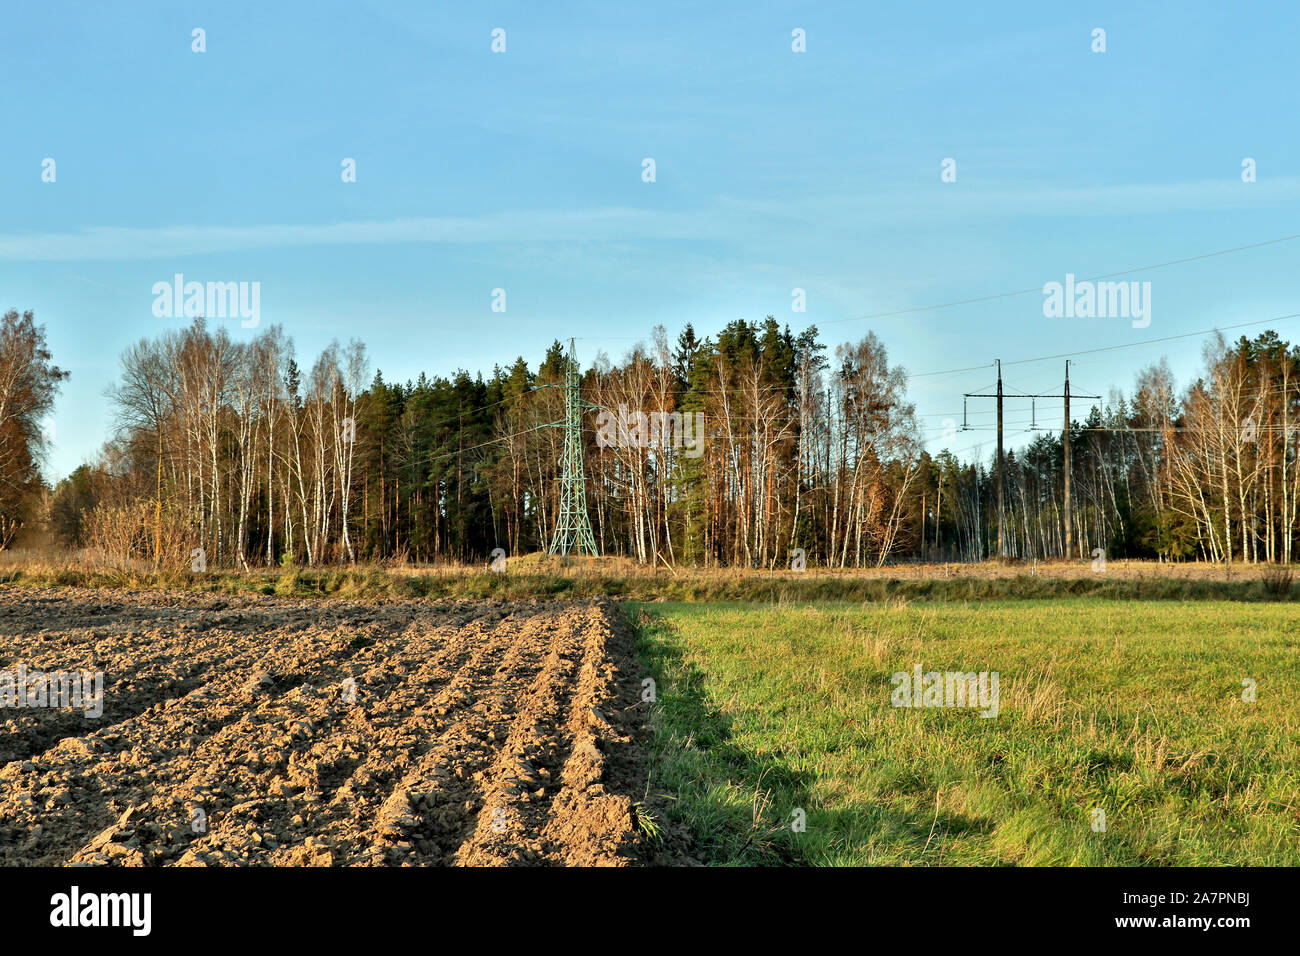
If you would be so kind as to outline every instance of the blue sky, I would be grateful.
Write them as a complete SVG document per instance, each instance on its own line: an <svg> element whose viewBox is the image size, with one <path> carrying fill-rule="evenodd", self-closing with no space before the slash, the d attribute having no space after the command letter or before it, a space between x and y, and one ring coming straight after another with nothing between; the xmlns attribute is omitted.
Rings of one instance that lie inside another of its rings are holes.
<svg viewBox="0 0 1300 956"><path fill-rule="evenodd" d="M829 346L876 331L896 362L917 373L1129 343L1300 312L1298 240L1127 276L1152 283L1151 326L1135 330L1126 319L1045 319L1041 292L864 321L860 318L1200 255L1300 233L1295 39L1300 13L1295 3L935 4L630 4L254 3L22 3L8 5L0 45L7 149L0 151L0 308L31 309L47 328L55 360L73 373L58 404L49 474L59 477L94 455L112 426L105 394L126 345L184 321L154 317L152 285L182 272L188 280L261 282L261 324L281 323L306 365L330 339L362 338L388 380L539 359L550 340L577 335L584 365L602 349L614 359L661 322L674 337L688 320L704 335L739 317L818 325ZM1130 388L1135 370L1167 354L1181 385L1199 369L1201 338L1081 356L1071 378L1078 392ZM992 370L915 379L910 390L934 449L992 448L991 431L941 439L942 418L961 415L961 393L991 386ZM1062 361L1008 367L1008 390L1059 391ZM1010 445L1026 440L1027 401L1007 407ZM1274 324L1283 338L1300 338L1300 319ZM341 182L341 162L356 159L357 182ZM791 311L793 288L806 289L807 312ZM507 312L492 312L492 289L506 289ZM205 30L207 53L191 52L193 28ZM492 29L506 30L506 53L492 53ZM1255 159L1258 181L1242 183L1242 160ZM956 160L956 182L941 182L943 159ZM1106 53L1092 52L1094 28L1106 29ZM41 182L44 158L56 160L56 182ZM806 31L806 53L791 51L793 29ZM992 422L992 403L981 402L971 421ZM656 160L656 182L641 181L645 157ZM1056 423L1053 402L1039 402L1038 417Z"/></svg>

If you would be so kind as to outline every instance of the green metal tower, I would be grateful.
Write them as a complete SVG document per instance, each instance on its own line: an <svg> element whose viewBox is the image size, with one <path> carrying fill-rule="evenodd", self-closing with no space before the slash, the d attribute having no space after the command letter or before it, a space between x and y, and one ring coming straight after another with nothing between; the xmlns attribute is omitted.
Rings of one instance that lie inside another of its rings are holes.
<svg viewBox="0 0 1300 956"><path fill-rule="evenodd" d="M570 550L595 556L597 552L586 504L584 456L581 432L581 415L582 405L576 356L575 340L571 338L566 371L566 414L564 426L565 440L562 468L560 510L549 553L566 556Z"/></svg>

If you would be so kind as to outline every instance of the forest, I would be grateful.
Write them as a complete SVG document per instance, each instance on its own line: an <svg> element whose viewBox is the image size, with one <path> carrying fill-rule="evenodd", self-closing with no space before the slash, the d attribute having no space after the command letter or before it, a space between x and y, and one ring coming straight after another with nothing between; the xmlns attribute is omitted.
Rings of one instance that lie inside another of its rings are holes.
<svg viewBox="0 0 1300 956"><path fill-rule="evenodd" d="M522 357L483 373L390 382L371 365L364 343L332 344L306 365L279 325L237 338L200 320L137 342L120 356L120 375L109 391L116 426L97 457L49 488L39 474L48 439L41 430L63 378L31 313L9 312L0 332L0 545L9 545L26 529L44 528L57 544L181 568L201 549L205 564L235 568L382 561L473 563L501 547L511 556L547 549L556 526L564 440L566 345L556 340L534 369ZM770 316L759 322L736 320L704 339L688 324L673 339L662 325L616 362L599 352L581 370L587 506L598 550L647 565L782 568L800 548L809 566L852 568L915 561L971 562L999 556L996 456L965 462L948 449L931 456L907 390L908 378L874 333L829 347L814 326L796 334ZM1072 500L1064 509L1062 434L1045 430L1003 462L1003 551L1011 559L1087 558L1094 553L1171 561L1290 562L1300 520L1300 351L1267 331L1253 340L1208 339L1198 376L1180 390L1165 360L1145 367L1128 394L1114 388L1105 402L1079 402L1082 419L1070 423ZM701 424L701 450L667 440L597 441L597 419L601 409L683 416ZM1065 555L1068 522L1073 554Z"/></svg>

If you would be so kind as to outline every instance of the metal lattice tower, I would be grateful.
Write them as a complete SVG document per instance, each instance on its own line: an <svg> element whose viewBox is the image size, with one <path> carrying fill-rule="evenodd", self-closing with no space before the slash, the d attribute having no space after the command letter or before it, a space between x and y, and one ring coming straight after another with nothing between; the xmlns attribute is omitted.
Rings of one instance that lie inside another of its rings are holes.
<svg viewBox="0 0 1300 956"><path fill-rule="evenodd" d="M570 550L591 555L597 554L586 504L584 457L581 430L581 402L575 340L571 338L566 371L566 409L559 517L549 550L551 554L567 555Z"/></svg>

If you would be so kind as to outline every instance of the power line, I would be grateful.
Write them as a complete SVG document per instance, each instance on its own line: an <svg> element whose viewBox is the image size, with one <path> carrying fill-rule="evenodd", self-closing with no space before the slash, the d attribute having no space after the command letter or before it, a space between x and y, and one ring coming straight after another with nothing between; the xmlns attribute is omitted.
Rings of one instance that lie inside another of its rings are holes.
<svg viewBox="0 0 1300 956"><path fill-rule="evenodd" d="M1293 319L1300 318L1300 313L1292 313L1267 319L1213 328L1205 330L1142 340L1143 341L1073 351L1003 362L1003 366L1026 364L1129 348L1133 348L1186 338L1197 337L1227 331L1270 324ZM964 368L912 374L905 374L908 379L917 378L990 368L995 363L990 363L983 365Z"/></svg>
<svg viewBox="0 0 1300 956"><path fill-rule="evenodd" d="M1138 347L1270 324L1300 318L1300 313L1291 313L1262 320L1217 327L1198 331L1146 339L1140 341L1052 354L1002 362L1004 366L1026 364ZM914 373L902 372L907 380L964 373L992 368L996 364L991 362L978 365ZM745 390L761 392L797 390L797 386L775 385ZM695 394L723 394L722 390L715 389L696 390ZM1299 236L1271 241L1281 242Z"/></svg>
<svg viewBox="0 0 1300 956"><path fill-rule="evenodd" d="M1076 282L1089 282L1182 264L1300 239L1300 234L1269 240L1150 265L1136 267L1076 280ZM937 304L828 321L821 324L826 325L891 317L990 301L1043 291L1040 286L1030 288L1011 291Z"/></svg>
<svg viewBox="0 0 1300 956"><path fill-rule="evenodd" d="M1016 365L1110 351L1211 334L1243 328L1251 327L1300 318L1300 313L1292 313L1264 320L1238 324L1201 331L1149 339L1136 343L1131 343L1060 353L1052 355L1006 362L1005 365Z"/></svg>
<svg viewBox="0 0 1300 956"><path fill-rule="evenodd" d="M460 456L468 452L513 439L545 428L561 426L564 422L547 422L511 435L503 436L461 449L439 455L428 457L420 460L424 465L450 457Z"/></svg>

